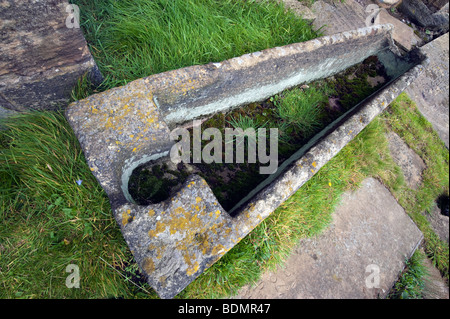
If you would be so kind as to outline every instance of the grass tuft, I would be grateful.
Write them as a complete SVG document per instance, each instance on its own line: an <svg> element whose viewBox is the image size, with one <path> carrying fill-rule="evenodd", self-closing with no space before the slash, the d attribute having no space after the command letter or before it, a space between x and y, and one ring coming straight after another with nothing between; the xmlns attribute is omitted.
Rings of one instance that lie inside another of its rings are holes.
<svg viewBox="0 0 450 319"><path fill-rule="evenodd" d="M425 287L425 279L429 274L424 263L426 257L420 250L416 250L416 251L410 259L405 261L406 267L399 279L393 287L393 291L389 294L388 299L422 299L423 295L423 291Z"/></svg>
<svg viewBox="0 0 450 319"><path fill-rule="evenodd" d="M301 133L305 137L310 135L322 126L321 118L323 111L323 105L328 102L328 97L323 90L313 87L302 89L297 87L290 90L284 91L282 95L277 95L274 102L277 107L277 113L283 121L289 125L294 125Z"/></svg>
<svg viewBox="0 0 450 319"><path fill-rule="evenodd" d="M104 0L77 0L72 2L80 6L82 28L98 66L106 79L105 86L109 88L121 85L133 80L154 74L187 66L217 62L248 53L278 46L309 40L318 36L309 24L291 12L286 13L283 6L272 1L198 0L124 0L120 1Z"/></svg>
<svg viewBox="0 0 450 319"><path fill-rule="evenodd" d="M0 180L0 218L2 222L0 229L0 267L1 271L0 298L104 298L133 295L133 291L118 273L102 260L118 267L130 258L127 247L112 215L108 198L90 171L77 140L63 114L55 112L37 112L28 114L18 115L1 122L7 129L0 132ZM80 268L81 289L68 289L64 283L68 275L65 270L69 264L76 264Z"/></svg>

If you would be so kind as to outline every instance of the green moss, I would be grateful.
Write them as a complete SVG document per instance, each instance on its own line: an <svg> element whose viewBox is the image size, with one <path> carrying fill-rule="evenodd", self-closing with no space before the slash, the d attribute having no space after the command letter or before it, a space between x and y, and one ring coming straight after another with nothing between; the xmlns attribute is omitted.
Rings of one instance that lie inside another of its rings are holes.
<svg viewBox="0 0 450 319"><path fill-rule="evenodd" d="M186 181L188 174L186 171L182 170L173 171L168 169L166 164L158 165L153 165L150 169L146 169L143 165L135 170L130 178L129 185L129 192L133 199L139 204L146 205L163 201L170 197L179 187L182 184Z"/></svg>
<svg viewBox="0 0 450 319"><path fill-rule="evenodd" d="M335 88L335 96L339 98L340 104L344 111L349 109L379 89L383 84L372 86L368 81L368 77L372 77L381 76L387 79L387 75L383 65L378 61L377 57L373 56L368 58L359 65L348 69L344 72L335 76L335 78L327 81L329 85Z"/></svg>

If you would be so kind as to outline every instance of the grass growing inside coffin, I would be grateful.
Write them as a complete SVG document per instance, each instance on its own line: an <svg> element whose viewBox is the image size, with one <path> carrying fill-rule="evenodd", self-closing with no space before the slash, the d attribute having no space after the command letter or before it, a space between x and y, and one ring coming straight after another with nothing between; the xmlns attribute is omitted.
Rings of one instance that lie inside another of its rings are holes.
<svg viewBox="0 0 450 319"><path fill-rule="evenodd" d="M244 149L244 154L248 154L250 141L257 147L258 141L258 128L264 128L267 136L261 136L268 144L269 129L276 128L278 133L278 165L279 167L314 136L340 116L379 89L388 79L384 67L376 57L370 57L362 62L332 77L316 81L285 90L263 101L254 103L222 113L217 113L201 124L201 137L210 128L218 129L223 136L226 130L232 128L241 130L233 141ZM223 208L233 214L234 206L268 177L260 172L260 168L265 166L258 161L252 163L245 158L240 162L226 163L223 153L229 144L223 138L220 142L222 153L221 163L194 163L192 156L193 152L191 143L191 163L184 163L174 166L168 157L166 162L152 162L145 164L134 171L130 179L129 192L138 204L146 205L164 200L177 192L188 176L195 173L204 178ZM202 141L202 150L210 141ZM193 141L193 130L190 130L190 140ZM248 129L253 129L253 133L249 134ZM236 158L237 152L232 156Z"/></svg>
<svg viewBox="0 0 450 319"><path fill-rule="evenodd" d="M222 61L240 55L282 45L310 40L319 36L308 23L291 12L285 12L283 5L273 1L197 0L124 0L120 1L104 0L73 0L80 8L82 28L97 64L106 79L104 86L109 88L124 84L135 79L166 71L188 66Z"/></svg>

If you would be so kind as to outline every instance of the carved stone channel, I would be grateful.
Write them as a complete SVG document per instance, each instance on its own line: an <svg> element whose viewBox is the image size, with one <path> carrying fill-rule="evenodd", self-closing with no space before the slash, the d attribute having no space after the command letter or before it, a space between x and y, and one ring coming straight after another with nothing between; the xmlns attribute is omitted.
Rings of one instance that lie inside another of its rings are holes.
<svg viewBox="0 0 450 319"><path fill-rule="evenodd" d="M162 298L172 298L226 253L306 182L396 98L422 71L428 60L419 51L415 55L418 59L413 63L404 63L390 51L396 51L391 37L392 25L379 25L249 54L218 63L189 67L154 75L134 81L123 86L90 96L69 106L66 115L80 142L91 170L109 196L114 215L137 263L148 277L148 282ZM244 204L237 208L232 217L222 207L205 181L197 175L192 175L174 196L160 203L144 206L135 204L128 192L128 181L133 170L140 165L167 155L174 144L169 138L170 128L175 128L190 120L264 99L293 86L330 76L362 61L371 55L377 55L397 73L390 83L341 117L337 122L327 128L308 145L294 155L289 164L268 179L266 183L251 193Z"/></svg>

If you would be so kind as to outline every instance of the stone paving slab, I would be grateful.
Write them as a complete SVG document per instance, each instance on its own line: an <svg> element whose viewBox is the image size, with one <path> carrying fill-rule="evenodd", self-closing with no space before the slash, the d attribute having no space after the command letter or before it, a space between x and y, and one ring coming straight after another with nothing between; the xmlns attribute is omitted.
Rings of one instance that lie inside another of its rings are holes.
<svg viewBox="0 0 450 319"><path fill-rule="evenodd" d="M405 180L408 186L413 189L417 189L420 185L422 181L422 173L426 166L422 159L411 149L409 147L396 133L390 132L387 136L388 139L390 152L394 160L401 168L405 177Z"/></svg>
<svg viewBox="0 0 450 319"><path fill-rule="evenodd" d="M67 106L70 99L72 90L81 76L89 72L93 83L100 83L102 79L80 28L75 25L75 14L70 13L73 9L66 0L16 1L0 1L0 117L6 117L12 114L11 110L20 112L32 109L39 110L52 110Z"/></svg>
<svg viewBox="0 0 450 319"><path fill-rule="evenodd" d="M381 9L378 16L378 24L385 24L389 23L394 25L393 37L394 41L404 49L408 51L411 50L414 45L418 45L422 40L415 34L413 29L404 23L389 14L386 9Z"/></svg>
<svg viewBox="0 0 450 319"><path fill-rule="evenodd" d="M406 92L416 103L419 110L433 126L448 148L449 146L449 33L446 34L421 47L422 52L429 58L430 62L424 73L407 88Z"/></svg>
<svg viewBox="0 0 450 319"><path fill-rule="evenodd" d="M428 276L425 277L424 284L423 299L449 299L449 288L445 281L442 277L438 269L433 265L431 259L425 258L424 266L426 267L426 271L428 272ZM425 254L424 250L421 252Z"/></svg>
<svg viewBox="0 0 450 319"><path fill-rule="evenodd" d="M295 13L303 18L304 20L313 21L316 19L316 15L306 6L301 3L300 1L296 0L280 0L285 3L284 4L285 8L291 10Z"/></svg>
<svg viewBox="0 0 450 319"><path fill-rule="evenodd" d="M448 243L449 243L449 217L442 214L441 215L441 210L437 205L435 202L432 209L428 212L426 211L423 213L429 222L434 232L438 235L440 239Z"/></svg>
<svg viewBox="0 0 450 319"><path fill-rule="evenodd" d="M314 238L302 240L284 265L273 272L266 272L254 287L244 287L236 297L245 299L258 298L280 298L349 299L374 299L385 296L398 278L399 273L403 270L405 258L409 258L420 244L423 238L422 233L387 189L377 179L367 178L357 191L344 193L340 206L335 211L332 224L321 234ZM379 286L376 278L379 274Z"/></svg>
<svg viewBox="0 0 450 319"><path fill-rule="evenodd" d="M414 34L414 30L410 27L389 14L385 8L372 9L368 9L368 5L378 5L382 6L382 3L367 0L363 1L347 0L345 2L335 1L317 1L312 5L312 9L316 16L313 24L316 29L323 27L322 30L326 35L330 35L336 33L356 29L362 27L368 26L368 18L374 18L369 25L373 25L390 24L394 25L394 29L392 37L399 46L408 51L412 49L412 47L420 44L421 40L418 36Z"/></svg>
<svg viewBox="0 0 450 319"><path fill-rule="evenodd" d="M319 0L314 3L311 8L316 15L316 18L313 23L314 27L317 29L321 28L325 35L330 35L345 31L354 30L359 28L366 27L365 21L368 15L362 6L353 0L347 0L344 2L336 2L332 4Z"/></svg>

